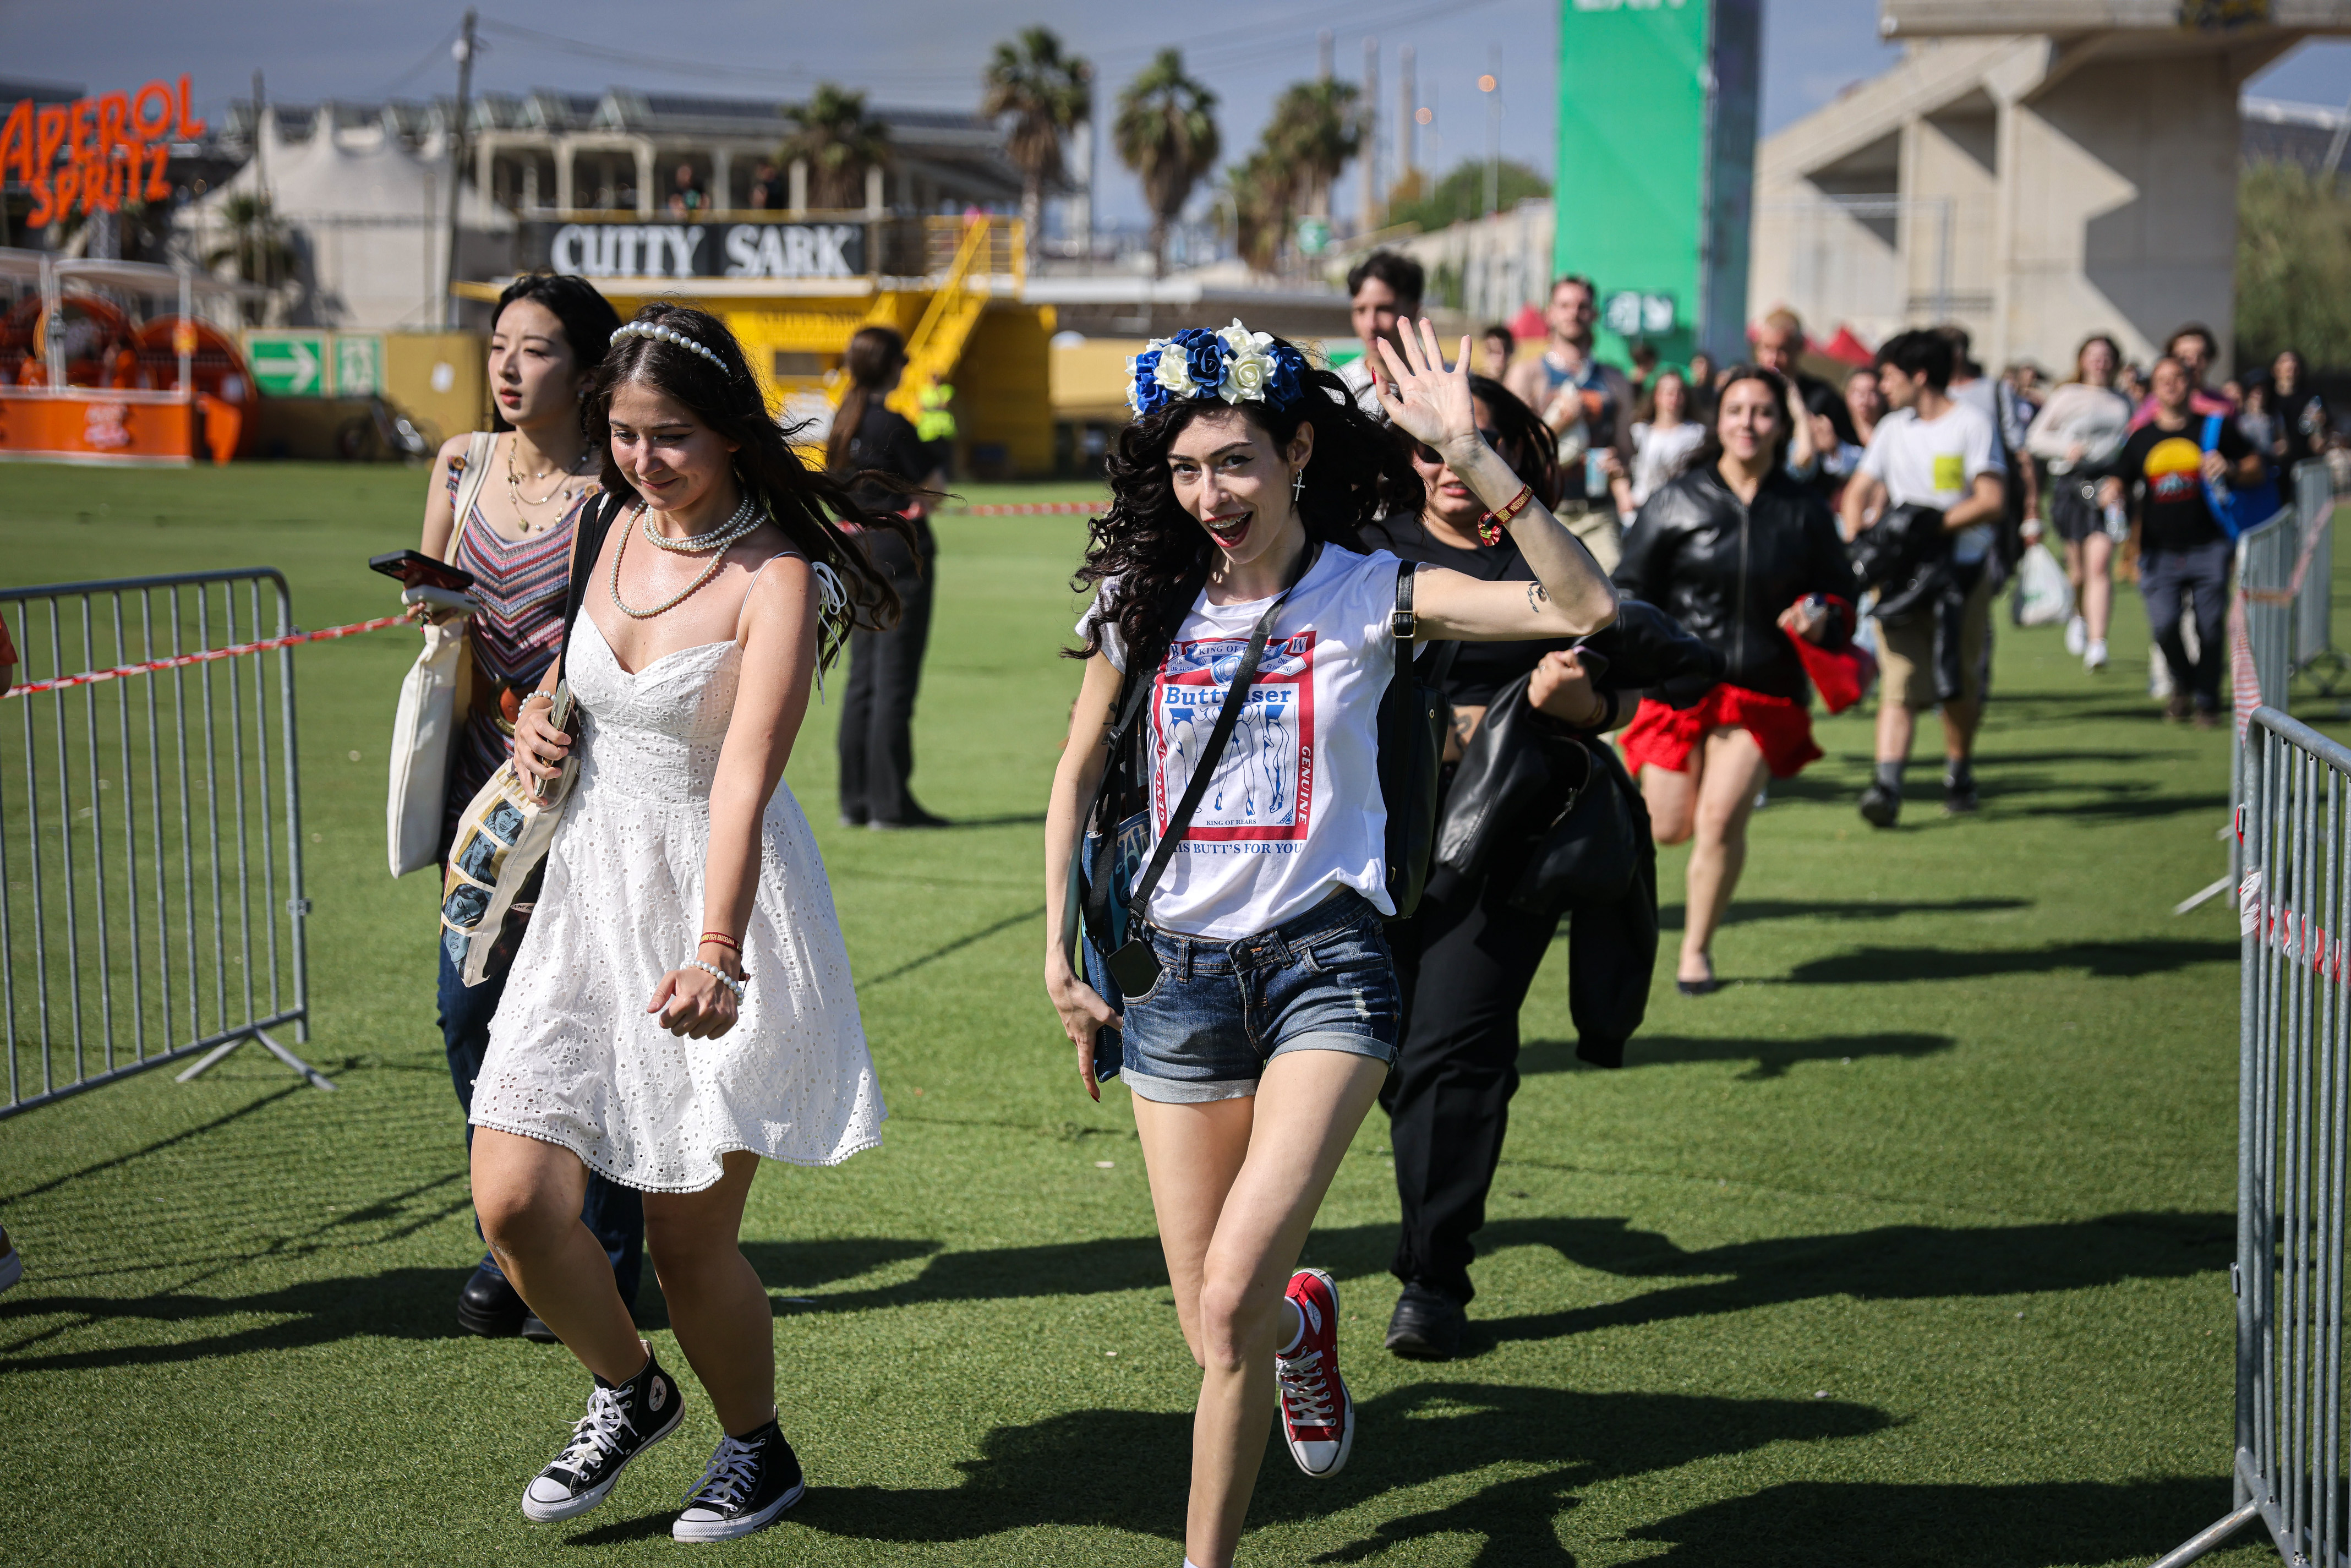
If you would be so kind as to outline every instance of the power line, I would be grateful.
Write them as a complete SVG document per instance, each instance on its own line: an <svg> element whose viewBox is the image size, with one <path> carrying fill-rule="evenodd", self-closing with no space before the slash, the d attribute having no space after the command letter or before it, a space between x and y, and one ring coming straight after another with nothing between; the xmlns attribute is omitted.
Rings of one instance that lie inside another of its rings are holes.
<svg viewBox="0 0 2351 1568"><path fill-rule="evenodd" d="M378 91L376 97L390 99L416 78L449 58L449 48L460 31L460 27L454 26L442 35L417 62Z"/></svg>

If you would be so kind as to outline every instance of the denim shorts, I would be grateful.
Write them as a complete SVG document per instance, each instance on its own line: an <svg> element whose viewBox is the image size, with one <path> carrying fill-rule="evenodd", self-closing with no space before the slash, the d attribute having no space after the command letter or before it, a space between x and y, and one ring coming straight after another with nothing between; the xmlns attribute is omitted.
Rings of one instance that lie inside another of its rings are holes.
<svg viewBox="0 0 2351 1568"><path fill-rule="evenodd" d="M1152 929L1150 936L1163 971L1149 992L1123 1000L1124 1029L1118 1070L1133 1093L1158 1103L1197 1103L1252 1096L1267 1062L1283 1052L1305 1050L1338 1051L1393 1064L1400 1033L1402 995L1378 911L1352 890L1343 890L1305 913L1269 930L1227 942ZM1108 977L1093 975L1099 990Z"/></svg>

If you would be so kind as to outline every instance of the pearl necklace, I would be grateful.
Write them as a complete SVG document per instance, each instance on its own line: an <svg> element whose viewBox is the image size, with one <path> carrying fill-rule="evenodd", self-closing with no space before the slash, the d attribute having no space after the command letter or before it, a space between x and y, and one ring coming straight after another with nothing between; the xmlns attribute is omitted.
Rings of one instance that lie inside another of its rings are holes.
<svg viewBox="0 0 2351 1568"><path fill-rule="evenodd" d="M643 529L648 541L663 550L682 553L698 553L721 547L721 541L730 542L756 526L760 514L757 502L747 493L735 512L719 527L702 534L675 538L667 538L653 528L648 516L643 517ZM644 509L641 505L639 516L643 517Z"/></svg>
<svg viewBox="0 0 2351 1568"><path fill-rule="evenodd" d="M715 577L724 563L726 549L749 534L765 521L764 516L753 511L747 519L745 508L740 510L721 528L681 541L666 540L644 522L646 537L667 549L713 551L711 562L685 589L652 609L639 610L629 606L620 594L620 578L631 529L622 530L610 580L610 594L615 607L631 619L650 620L681 604ZM646 508L641 501L637 516L643 520Z"/></svg>

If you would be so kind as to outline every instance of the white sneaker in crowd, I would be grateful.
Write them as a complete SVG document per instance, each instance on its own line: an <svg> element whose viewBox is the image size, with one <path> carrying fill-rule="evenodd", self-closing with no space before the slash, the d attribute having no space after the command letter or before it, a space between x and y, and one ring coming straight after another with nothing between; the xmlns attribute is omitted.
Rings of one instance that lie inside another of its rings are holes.
<svg viewBox="0 0 2351 1568"><path fill-rule="evenodd" d="M2102 672L2109 663L2107 643L2103 638L2088 642L2084 657L2085 670L2092 673Z"/></svg>
<svg viewBox="0 0 2351 1568"><path fill-rule="evenodd" d="M2083 617L2076 615L2068 619L2064 631L2064 646L2069 655L2078 657L2084 654L2087 643L2086 622Z"/></svg>

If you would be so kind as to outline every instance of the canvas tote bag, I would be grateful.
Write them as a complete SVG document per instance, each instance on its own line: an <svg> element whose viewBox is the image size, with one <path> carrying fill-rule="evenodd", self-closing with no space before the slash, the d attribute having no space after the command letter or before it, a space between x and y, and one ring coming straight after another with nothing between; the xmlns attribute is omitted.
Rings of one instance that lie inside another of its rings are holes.
<svg viewBox="0 0 2351 1568"><path fill-rule="evenodd" d="M423 648L401 685L390 752L387 829L389 870L395 878L435 863L455 736L465 722L471 668L465 619L423 625ZM446 559L452 559L486 478L496 432L477 432L471 434L455 502L455 522Z"/></svg>

